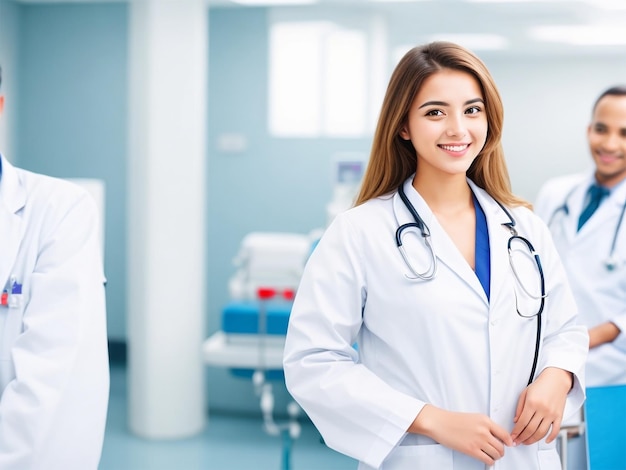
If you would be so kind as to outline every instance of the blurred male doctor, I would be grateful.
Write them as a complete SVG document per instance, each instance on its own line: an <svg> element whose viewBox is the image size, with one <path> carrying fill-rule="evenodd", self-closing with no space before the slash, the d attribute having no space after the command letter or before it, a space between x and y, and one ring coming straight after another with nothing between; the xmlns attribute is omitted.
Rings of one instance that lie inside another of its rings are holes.
<svg viewBox="0 0 626 470"><path fill-rule="evenodd" d="M109 379L105 311L104 280L98 209L95 202L85 190L69 182L15 168L4 156L0 156L0 470L94 470L98 467L103 441L109 390ZM4 97L0 87L0 115L4 107Z"/></svg>
<svg viewBox="0 0 626 470"><path fill-rule="evenodd" d="M581 321L589 327L590 345L586 371L587 386L626 384L626 223L624 219L626 206L626 86L614 86L601 93L592 108L592 118L587 130L589 149L595 166L592 170L583 174L556 178L547 182L540 191L534 209L548 224L561 255L578 305Z"/></svg>

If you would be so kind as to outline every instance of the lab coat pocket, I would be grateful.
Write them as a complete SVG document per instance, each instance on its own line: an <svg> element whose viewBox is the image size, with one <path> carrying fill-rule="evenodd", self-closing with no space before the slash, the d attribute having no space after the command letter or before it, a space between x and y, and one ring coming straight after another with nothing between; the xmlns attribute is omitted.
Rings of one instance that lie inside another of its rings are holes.
<svg viewBox="0 0 626 470"><path fill-rule="evenodd" d="M562 467L560 459L556 449L544 449L538 451L539 466L540 470L560 470Z"/></svg>
<svg viewBox="0 0 626 470"><path fill-rule="evenodd" d="M556 447L556 440L549 444L547 444L542 440L538 445L538 450L539 470L560 470L562 467L560 459Z"/></svg>
<svg viewBox="0 0 626 470"><path fill-rule="evenodd" d="M453 461L451 450L439 444L430 444L426 445L402 445L397 447L383 463L380 470L395 470L434 469L441 470L452 469Z"/></svg>

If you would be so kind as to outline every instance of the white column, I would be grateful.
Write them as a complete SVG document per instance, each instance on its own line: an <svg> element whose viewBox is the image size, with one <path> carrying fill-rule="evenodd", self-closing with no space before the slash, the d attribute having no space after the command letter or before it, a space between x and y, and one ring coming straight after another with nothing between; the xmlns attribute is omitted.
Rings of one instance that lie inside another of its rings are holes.
<svg viewBox="0 0 626 470"><path fill-rule="evenodd" d="M18 33L19 19L18 12L19 6L12 2L0 0L0 64L2 68L2 84L0 88L0 94L5 96L4 110L0 118L0 152L10 161L14 164L19 164L14 142L16 141L15 129L17 125L17 116L15 112L17 108L18 86L17 74L18 62Z"/></svg>
<svg viewBox="0 0 626 470"><path fill-rule="evenodd" d="M205 0L130 0L130 117L128 183L128 333L129 423L131 431L143 437L158 439L184 438L200 432L205 427L207 412L201 346L205 333L205 297L206 287L205 264L205 210L207 70L208 56L208 8Z"/></svg>

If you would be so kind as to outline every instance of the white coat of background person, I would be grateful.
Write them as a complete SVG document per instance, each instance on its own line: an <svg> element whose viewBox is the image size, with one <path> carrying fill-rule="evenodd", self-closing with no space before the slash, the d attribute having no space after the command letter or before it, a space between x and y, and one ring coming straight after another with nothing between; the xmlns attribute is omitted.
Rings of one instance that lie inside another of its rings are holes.
<svg viewBox="0 0 626 470"><path fill-rule="evenodd" d="M2 292L0 301L0 470L96 470L99 463L103 442L109 390L109 379L104 282L98 208L88 191L72 183L16 168L0 154L0 288ZM0 113L5 99L0 93Z"/></svg>
<svg viewBox="0 0 626 470"><path fill-rule="evenodd" d="M584 367L588 344L587 330L576 322L576 306L556 250L545 224L511 193L501 144L502 102L485 64L468 50L450 43L436 42L411 49L392 73L374 138L370 159L356 207L338 215L331 223L307 262L290 316L283 361L287 387L321 433L328 446L358 460L360 469L407 470L483 470L488 466L495 469L561 470L555 443L563 417L575 413L584 401ZM543 269L547 297L540 298L540 275L536 259L521 238L512 239L512 222L519 235L533 244ZM418 229L413 230L418 218L409 210L411 204L430 231L434 259ZM506 246L512 241L516 272L530 296L520 286L509 263ZM407 260L397 246L397 229L408 223L401 240ZM403 202L400 189L404 189L408 202Z"/></svg>
<svg viewBox="0 0 626 470"><path fill-rule="evenodd" d="M626 384L626 316L626 222L622 220L626 206L626 86L616 86L605 90L597 99L592 110L592 117L587 132L590 153L595 164L593 170L583 174L557 177L545 183L538 194L535 210L548 224L567 271L577 304L581 321L589 328L590 346L586 371L587 386ZM592 184L598 184L610 190L591 217L578 229L579 218L587 201L587 193Z"/></svg>

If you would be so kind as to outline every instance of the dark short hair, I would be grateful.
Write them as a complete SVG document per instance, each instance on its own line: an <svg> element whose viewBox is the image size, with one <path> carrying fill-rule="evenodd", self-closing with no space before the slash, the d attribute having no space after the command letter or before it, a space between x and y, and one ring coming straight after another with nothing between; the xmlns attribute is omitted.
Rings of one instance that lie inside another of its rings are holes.
<svg viewBox="0 0 626 470"><path fill-rule="evenodd" d="M603 92L600 95L596 100L593 107L592 111L594 112L600 100L606 96L626 96L626 85L616 85L618 86L613 86L607 89Z"/></svg>

